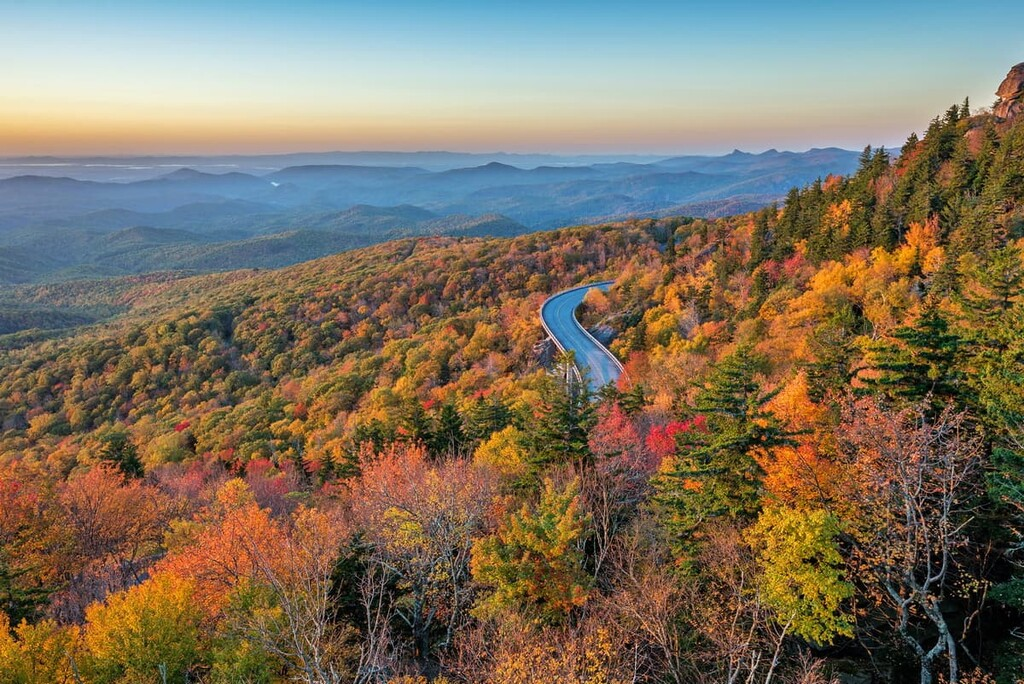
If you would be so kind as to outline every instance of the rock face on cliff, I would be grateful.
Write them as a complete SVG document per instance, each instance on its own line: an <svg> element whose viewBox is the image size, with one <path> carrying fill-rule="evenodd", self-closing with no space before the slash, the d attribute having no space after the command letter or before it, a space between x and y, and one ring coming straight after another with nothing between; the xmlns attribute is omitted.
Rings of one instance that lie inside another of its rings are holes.
<svg viewBox="0 0 1024 684"><path fill-rule="evenodd" d="M1013 67L996 92L999 99L993 110L993 114L997 117L1008 120L1014 118L1024 112L1024 62Z"/></svg>

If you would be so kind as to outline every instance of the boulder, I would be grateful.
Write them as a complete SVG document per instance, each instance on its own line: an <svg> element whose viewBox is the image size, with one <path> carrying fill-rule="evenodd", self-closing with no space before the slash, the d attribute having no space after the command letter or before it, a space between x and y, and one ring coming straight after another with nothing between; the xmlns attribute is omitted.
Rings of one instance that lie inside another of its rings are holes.
<svg viewBox="0 0 1024 684"><path fill-rule="evenodd" d="M1014 118L1024 110L1024 63L1020 63L1012 68L995 93L999 99L993 109L993 113L997 118L1008 120Z"/></svg>

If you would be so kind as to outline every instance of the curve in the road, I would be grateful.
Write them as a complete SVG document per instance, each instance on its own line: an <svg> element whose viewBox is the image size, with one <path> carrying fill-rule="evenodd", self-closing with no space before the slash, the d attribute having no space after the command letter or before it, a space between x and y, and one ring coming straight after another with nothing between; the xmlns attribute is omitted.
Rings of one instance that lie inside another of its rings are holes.
<svg viewBox="0 0 1024 684"><path fill-rule="evenodd" d="M623 372L622 365L609 350L602 345L580 324L575 315L576 311L589 291L596 288L606 292L613 280L575 287L558 293L548 298L541 307L540 314L541 324L560 351L573 351L577 366L586 370L593 385L598 388L610 383L615 383Z"/></svg>

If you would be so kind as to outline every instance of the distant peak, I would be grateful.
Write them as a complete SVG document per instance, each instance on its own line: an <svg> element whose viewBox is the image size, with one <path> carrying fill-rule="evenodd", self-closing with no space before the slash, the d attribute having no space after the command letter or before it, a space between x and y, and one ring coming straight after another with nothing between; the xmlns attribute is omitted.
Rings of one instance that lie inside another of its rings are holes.
<svg viewBox="0 0 1024 684"><path fill-rule="evenodd" d="M184 167L164 175L163 178L170 180L187 180L206 176L207 174L188 167Z"/></svg>

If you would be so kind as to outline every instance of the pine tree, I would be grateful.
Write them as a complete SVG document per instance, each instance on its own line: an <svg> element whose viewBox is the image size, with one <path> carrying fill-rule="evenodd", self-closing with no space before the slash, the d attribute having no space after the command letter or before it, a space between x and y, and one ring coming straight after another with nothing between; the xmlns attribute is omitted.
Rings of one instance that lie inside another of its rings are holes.
<svg viewBox="0 0 1024 684"><path fill-rule="evenodd" d="M463 454L467 439L463 427L462 419L453 402L445 402L442 406L435 420L431 445L431 453L437 458L453 458Z"/></svg>
<svg viewBox="0 0 1024 684"><path fill-rule="evenodd" d="M432 422L423 405L417 398L411 398L403 407L401 419L401 427L407 440L424 444L431 444L434 438Z"/></svg>
<svg viewBox="0 0 1024 684"><path fill-rule="evenodd" d="M934 305L929 305L915 324L898 328L892 334L892 340L867 344L867 369L873 372L872 376L860 378L867 391L884 394L892 400L918 403L929 399L934 409L939 410L955 400L961 391L962 375L958 369L959 353L962 342L958 334L950 331L949 323Z"/></svg>
<svg viewBox="0 0 1024 684"><path fill-rule="evenodd" d="M560 374L544 389L540 415L524 427L524 431L532 432L532 453L530 459L532 467L537 474L549 465L571 465L580 470L586 470L592 463L593 457L589 448L589 431L596 422L596 412L586 377L581 381Z"/></svg>
<svg viewBox="0 0 1024 684"><path fill-rule="evenodd" d="M666 245L664 255L664 263L669 266L673 265L676 255L676 247L675 243L676 235L676 231L679 225L679 221L671 221L667 228Z"/></svg>
<svg viewBox="0 0 1024 684"><path fill-rule="evenodd" d="M574 481L563 492L556 489L551 481L546 481L538 504L534 507L525 506L510 516L494 534L482 539L473 547L471 567L474 579L493 591L477 605L477 614L486 617L499 617L507 611L520 611L531 619L544 624L557 624L563 622L573 609L584 604L588 598L591 581L584 568L582 547L589 533L589 517L580 510L579 484Z"/></svg>
<svg viewBox="0 0 1024 684"><path fill-rule="evenodd" d="M773 448L791 443L790 436L765 405L776 393L763 394L754 376L760 360L748 346L742 346L717 364L696 397L692 412L702 418L703 427L679 433L677 437L677 454L673 467L658 479L658 502L667 516L667 525L678 537L677 551L685 558L699 539L702 525L717 518L751 519L759 510L763 472L757 458Z"/></svg>
<svg viewBox="0 0 1024 684"><path fill-rule="evenodd" d="M100 458L117 466L126 477L133 478L139 478L145 476L144 467L139 457L137 448L130 440L128 434L122 431L117 431L107 436L100 450Z"/></svg>
<svg viewBox="0 0 1024 684"><path fill-rule="evenodd" d="M642 412L643 408L651 403L650 399L647 395L647 389L642 383L633 383L631 387L624 393L622 393L619 399L619 404L627 415L634 416Z"/></svg>
<svg viewBox="0 0 1024 684"><path fill-rule="evenodd" d="M505 428L510 424L512 415L507 405L496 394L488 398L481 396L476 399L466 411L464 416L466 437L471 440L480 441L485 440L493 434Z"/></svg>
<svg viewBox="0 0 1024 684"><path fill-rule="evenodd" d="M772 248L771 221L773 216L777 215L777 206L773 204L755 214L753 229L751 236L749 267L752 272L758 265L768 258Z"/></svg>
<svg viewBox="0 0 1024 684"><path fill-rule="evenodd" d="M970 282L966 284L961 300L966 306L973 323L989 326L996 324L1016 302L1020 300L1024 283L1024 256L1019 248L1011 244L993 252L987 262L972 270Z"/></svg>

